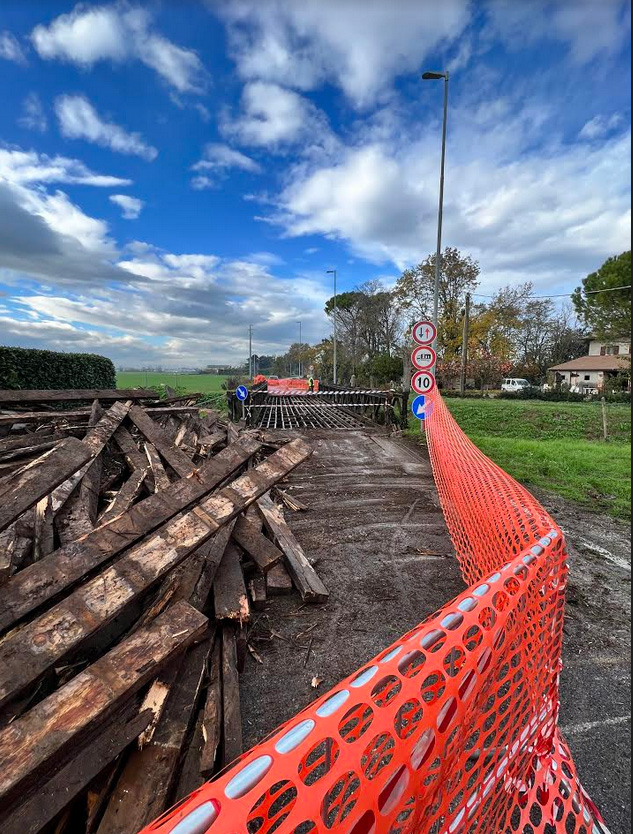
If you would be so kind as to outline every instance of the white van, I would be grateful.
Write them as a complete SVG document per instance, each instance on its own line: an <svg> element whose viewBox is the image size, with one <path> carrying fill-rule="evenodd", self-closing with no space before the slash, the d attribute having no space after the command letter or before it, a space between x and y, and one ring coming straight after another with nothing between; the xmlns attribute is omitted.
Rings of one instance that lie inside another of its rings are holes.
<svg viewBox="0 0 633 834"><path fill-rule="evenodd" d="M519 392L531 386L528 380L520 378L506 378L502 380L501 390L507 392Z"/></svg>

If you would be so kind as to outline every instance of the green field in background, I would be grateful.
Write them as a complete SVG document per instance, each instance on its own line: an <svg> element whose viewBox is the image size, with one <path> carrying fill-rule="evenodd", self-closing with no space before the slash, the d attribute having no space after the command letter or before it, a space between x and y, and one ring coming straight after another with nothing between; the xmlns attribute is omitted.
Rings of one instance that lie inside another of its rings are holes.
<svg viewBox="0 0 633 834"><path fill-rule="evenodd" d="M228 377L212 374L180 374L165 372L123 372L117 373L117 388L150 388L165 385L185 393L198 393L206 394L223 392L222 385Z"/></svg>
<svg viewBox="0 0 633 834"><path fill-rule="evenodd" d="M594 511L606 512L616 518L631 519L631 412L628 405L607 405L609 440L605 443L603 437L601 403L553 403L533 401L477 400L446 398L445 402L463 430L481 450L518 481L557 493ZM420 439L419 428L415 425L409 432Z"/></svg>

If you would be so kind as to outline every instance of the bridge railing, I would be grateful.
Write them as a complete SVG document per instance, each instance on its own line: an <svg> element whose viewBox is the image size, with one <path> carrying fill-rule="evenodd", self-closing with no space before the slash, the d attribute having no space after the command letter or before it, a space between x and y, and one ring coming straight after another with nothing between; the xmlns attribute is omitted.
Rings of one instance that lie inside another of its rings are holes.
<svg viewBox="0 0 633 834"><path fill-rule="evenodd" d="M429 449L440 498L468 589L267 738L223 773L144 830L144 834L324 834L329 831L360 834L601 834L607 831L597 810L582 788L568 748L558 729L560 669L568 559L562 533L537 501L466 439L437 394L435 409L427 424Z"/></svg>

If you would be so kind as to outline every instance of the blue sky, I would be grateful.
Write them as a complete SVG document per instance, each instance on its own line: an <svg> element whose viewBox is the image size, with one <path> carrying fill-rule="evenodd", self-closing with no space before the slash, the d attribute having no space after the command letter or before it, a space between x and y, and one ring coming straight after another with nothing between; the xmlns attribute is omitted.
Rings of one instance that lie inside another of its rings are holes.
<svg viewBox="0 0 633 834"><path fill-rule="evenodd" d="M305 340L316 341L329 332L322 308L332 289L326 271L336 266L342 290L378 277L388 284L435 248L442 85L419 80L420 69L449 69L452 75L444 242L476 257L482 266L482 293L531 279L540 292L567 292L607 257L630 248L630 8L619 0L446 0L442 4L423 0L212 0L196 2L85 3L4 1L0 16L0 343L106 353L119 365L198 366L209 362L240 361L247 355L247 327L253 324L258 353L281 353L297 338L300 319Z"/></svg>

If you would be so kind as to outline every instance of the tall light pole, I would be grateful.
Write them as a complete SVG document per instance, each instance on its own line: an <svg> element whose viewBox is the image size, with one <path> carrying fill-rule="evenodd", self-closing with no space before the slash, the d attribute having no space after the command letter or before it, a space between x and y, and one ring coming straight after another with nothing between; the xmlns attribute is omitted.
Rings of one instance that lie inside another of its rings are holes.
<svg viewBox="0 0 633 834"><path fill-rule="evenodd" d="M336 268L331 270L327 270L327 274L332 274L334 277L334 315L333 322L334 320L333 331L333 381L336 386L338 381L337 366L337 272Z"/></svg>
<svg viewBox="0 0 633 834"><path fill-rule="evenodd" d="M298 320L299 330L299 346L300 350L299 357L299 376L301 379L303 375L302 362L302 322Z"/></svg>
<svg viewBox="0 0 633 834"><path fill-rule="evenodd" d="M253 363L252 342L253 326L249 324L249 377L252 382L253 376Z"/></svg>
<svg viewBox="0 0 633 834"><path fill-rule="evenodd" d="M449 71L443 72L425 72L422 76L423 80L444 80L444 103L442 137L440 180L436 259L433 316L433 321L437 329L439 318L439 294L441 271L443 210L444 194L446 148L448 104ZM437 336L432 346L437 349Z"/></svg>

